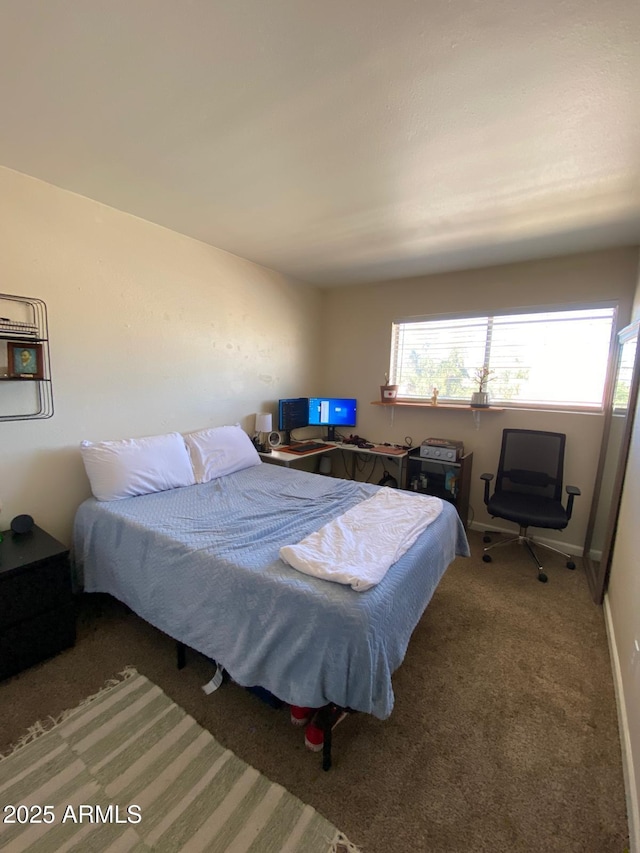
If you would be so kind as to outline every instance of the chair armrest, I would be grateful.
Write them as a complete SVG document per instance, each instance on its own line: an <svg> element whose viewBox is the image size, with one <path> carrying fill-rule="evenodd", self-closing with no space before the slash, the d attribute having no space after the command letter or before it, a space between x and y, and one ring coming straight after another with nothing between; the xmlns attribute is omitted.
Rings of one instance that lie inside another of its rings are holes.
<svg viewBox="0 0 640 853"><path fill-rule="evenodd" d="M573 505L574 497L581 495L581 491L578 487L570 485L566 485L566 492L568 496L568 500L566 510L568 519L570 519L572 514Z"/></svg>
<svg viewBox="0 0 640 853"><path fill-rule="evenodd" d="M489 499L489 483L493 480L494 476L492 473L485 473L480 475L480 479L484 481L484 501L485 505L488 505Z"/></svg>

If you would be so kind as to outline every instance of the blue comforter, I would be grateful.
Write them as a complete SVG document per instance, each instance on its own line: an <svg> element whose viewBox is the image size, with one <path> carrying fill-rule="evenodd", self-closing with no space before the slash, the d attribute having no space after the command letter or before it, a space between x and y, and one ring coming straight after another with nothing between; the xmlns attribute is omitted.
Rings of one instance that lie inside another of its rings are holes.
<svg viewBox="0 0 640 853"><path fill-rule="evenodd" d="M393 709L392 674L403 660L412 633L446 569L456 555L469 555L465 532L454 507L449 504L377 586L365 592L299 573L279 559L280 546L294 543L374 493L378 486L262 464L207 483L110 502L88 499L78 508L74 528L74 559L87 592L108 592L158 629L220 663L243 686L260 685L288 703L316 708L331 702L386 719Z"/></svg>

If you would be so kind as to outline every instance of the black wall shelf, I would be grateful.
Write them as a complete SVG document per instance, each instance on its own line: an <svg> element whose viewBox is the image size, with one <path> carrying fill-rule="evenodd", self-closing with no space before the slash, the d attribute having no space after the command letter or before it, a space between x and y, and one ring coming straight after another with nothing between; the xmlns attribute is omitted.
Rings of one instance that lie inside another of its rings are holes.
<svg viewBox="0 0 640 853"><path fill-rule="evenodd" d="M0 294L0 382L7 383L0 393L0 421L32 420L50 418L54 412L49 347L49 336L46 304L39 299L6 294ZM16 348L38 348L39 369L31 374L15 375L10 364L10 351Z"/></svg>

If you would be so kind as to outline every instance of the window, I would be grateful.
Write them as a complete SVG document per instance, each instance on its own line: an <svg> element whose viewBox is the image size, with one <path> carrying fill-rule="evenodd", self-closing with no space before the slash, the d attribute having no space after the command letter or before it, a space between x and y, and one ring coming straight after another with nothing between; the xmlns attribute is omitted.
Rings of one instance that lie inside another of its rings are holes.
<svg viewBox="0 0 640 853"><path fill-rule="evenodd" d="M626 329L621 334L621 347L618 365L618 369L616 381L614 386L613 401L613 409L615 414L624 414L628 411L633 371L635 362L637 343L637 330L635 335L630 336Z"/></svg>
<svg viewBox="0 0 640 853"><path fill-rule="evenodd" d="M486 368L490 373L487 386L492 404L587 410L602 409L616 308L599 306L588 308L561 310L531 310L526 313L476 317L424 318L393 322L390 381L399 386L398 398L417 401L430 399L436 386L439 391L439 402L468 403L473 392L479 390L475 375L478 369Z"/></svg>

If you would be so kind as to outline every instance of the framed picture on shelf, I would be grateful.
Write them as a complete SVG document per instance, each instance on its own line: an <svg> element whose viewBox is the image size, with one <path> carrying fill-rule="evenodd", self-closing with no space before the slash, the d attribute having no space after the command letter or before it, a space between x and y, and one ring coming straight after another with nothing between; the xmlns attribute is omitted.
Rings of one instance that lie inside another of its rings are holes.
<svg viewBox="0 0 640 853"><path fill-rule="evenodd" d="M13 378L44 379L43 366L42 344L27 341L23 342L14 342L8 341L7 345L8 367L8 375Z"/></svg>

